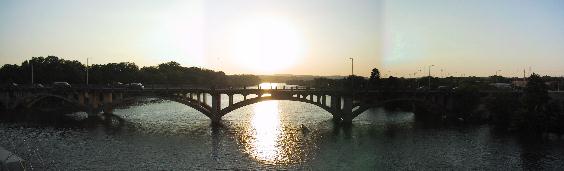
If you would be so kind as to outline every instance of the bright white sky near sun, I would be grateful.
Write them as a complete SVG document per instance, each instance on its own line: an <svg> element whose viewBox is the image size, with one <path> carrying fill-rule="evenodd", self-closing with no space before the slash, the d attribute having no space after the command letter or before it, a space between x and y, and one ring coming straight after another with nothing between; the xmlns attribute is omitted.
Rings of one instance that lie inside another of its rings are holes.
<svg viewBox="0 0 564 171"><path fill-rule="evenodd" d="M88 56L95 63L103 63L128 61L144 66L175 60L185 66L197 66L224 71L229 74L296 74L319 75L350 75L350 56L355 58L355 74L367 76L374 67L380 68L382 73L403 76L417 72L420 77L429 65L434 64L433 71L437 76L443 69L443 75L493 75L497 69L505 76L521 75L524 68L546 75L564 75L564 0L537 0L533 1L517 0L428 0L424 1L390 0L385 1L369 0L215 0L171 1L133 0L128 1L26 0L0 0L0 64L18 64L33 56L55 55L67 59L75 59L84 62Z"/></svg>

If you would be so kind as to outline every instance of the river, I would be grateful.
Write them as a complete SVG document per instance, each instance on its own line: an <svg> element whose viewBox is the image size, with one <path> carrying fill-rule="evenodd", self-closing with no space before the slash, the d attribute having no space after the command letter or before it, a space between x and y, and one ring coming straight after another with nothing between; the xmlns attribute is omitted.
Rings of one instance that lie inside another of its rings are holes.
<svg viewBox="0 0 564 171"><path fill-rule="evenodd" d="M430 126L415 120L413 113L387 111L380 108L368 110L355 119L350 127L333 124L329 113L311 104L287 101L265 101L239 109L224 116L222 126L211 126L208 117L180 103L156 99L145 99L138 104L114 110L114 114L90 118L83 112L64 115L48 115L44 113L35 113L41 119L8 121L0 121L0 145L29 161L31 169L48 170L168 170L261 169L350 170L475 170L541 170L564 170L564 140L558 139L546 140L529 138L500 132L487 125L445 126Z"/></svg>

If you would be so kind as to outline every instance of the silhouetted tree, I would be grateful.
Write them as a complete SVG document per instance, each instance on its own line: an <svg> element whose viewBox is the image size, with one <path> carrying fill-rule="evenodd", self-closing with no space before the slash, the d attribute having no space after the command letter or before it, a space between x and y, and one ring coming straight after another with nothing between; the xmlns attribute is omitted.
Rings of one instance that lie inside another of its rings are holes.
<svg viewBox="0 0 564 171"><path fill-rule="evenodd" d="M550 100L550 98L548 95L548 90L547 86L538 74L533 73L530 77L524 90L524 98L523 96L524 103L530 111L536 111Z"/></svg>
<svg viewBox="0 0 564 171"><path fill-rule="evenodd" d="M380 73L378 69L377 68L373 68L370 75L369 80L371 90L372 89L376 89L377 86L378 88L380 77Z"/></svg>
<svg viewBox="0 0 564 171"><path fill-rule="evenodd" d="M377 68L373 68L371 72L371 74L369 80L372 80L370 81L380 79L380 73L378 69Z"/></svg>
<svg viewBox="0 0 564 171"><path fill-rule="evenodd" d="M551 98L548 95L548 88L544 82L538 74L533 73L530 77L524 90L523 103L528 111L525 114L526 126L529 130L540 131L546 130L546 127L548 124L549 119L547 111L545 110L545 106Z"/></svg>

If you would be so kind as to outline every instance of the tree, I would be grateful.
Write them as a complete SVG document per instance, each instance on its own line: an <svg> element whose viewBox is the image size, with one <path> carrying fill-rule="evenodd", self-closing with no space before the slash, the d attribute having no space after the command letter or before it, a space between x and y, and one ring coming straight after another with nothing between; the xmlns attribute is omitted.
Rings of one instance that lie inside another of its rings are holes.
<svg viewBox="0 0 564 171"><path fill-rule="evenodd" d="M369 80L371 81L375 80L373 81L380 79L380 73L378 69L377 68L373 68L371 72L371 74Z"/></svg>
<svg viewBox="0 0 564 171"><path fill-rule="evenodd" d="M128 62L101 64L97 64L89 66L89 83L105 85L105 84L117 82L127 83L138 82L150 84L176 84L213 87L244 86L256 85L260 83L260 78L253 75L228 76L223 72L194 67L184 67L176 62L172 61L154 66L144 67L140 69L135 63ZM65 81L74 84L84 84L86 76L86 66L75 60L66 60L52 55L47 57L32 57L32 59L24 61L21 65L14 65L6 64L0 68L0 83L11 83L26 84L31 82L31 65L33 65L34 75L34 81L37 83L49 84L56 81Z"/></svg>
<svg viewBox="0 0 564 171"><path fill-rule="evenodd" d="M538 74L533 73L530 77L524 90L524 94L522 99L527 111L524 115L525 121L525 126L528 130L537 131L546 131L547 126L549 125L550 119L549 114L546 110L546 105L550 99L548 95L548 88L542 79Z"/></svg>
<svg viewBox="0 0 564 171"><path fill-rule="evenodd" d="M524 95L523 99L524 103L530 111L538 111L541 106L547 103L550 99L550 98L548 94L548 88L544 81L542 79L538 74L533 73L530 77L524 90Z"/></svg>
<svg viewBox="0 0 564 171"><path fill-rule="evenodd" d="M373 68L371 72L371 74L369 78L370 89L374 89L378 86L380 78L380 73L378 69L377 68Z"/></svg>

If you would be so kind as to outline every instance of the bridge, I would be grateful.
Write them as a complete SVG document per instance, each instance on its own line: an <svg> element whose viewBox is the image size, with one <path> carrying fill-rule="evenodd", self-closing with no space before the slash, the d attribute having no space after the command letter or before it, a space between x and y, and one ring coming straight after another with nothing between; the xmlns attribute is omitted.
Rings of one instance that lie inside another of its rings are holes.
<svg viewBox="0 0 564 171"><path fill-rule="evenodd" d="M444 115L451 110L457 97L452 92L444 91L355 91L357 92L334 90L299 89L216 89L194 88L149 88L138 90L119 88L81 88L67 89L45 88L25 88L23 89L8 89L0 90L0 108L11 110L19 108L30 108L40 101L58 99L72 105L78 110L86 112L90 115L96 115L100 113L112 113L115 107L140 97L153 97L177 102L195 109L210 118L212 122L219 122L223 116L242 107L268 100L284 100L301 102L317 106L331 114L335 121L350 122L356 117L368 109L393 102L408 102L425 106L431 111L438 112ZM481 92L482 96L487 96L492 93L500 92ZM234 96L242 96L241 100L235 101ZM503 92L516 94L520 92Z"/></svg>

